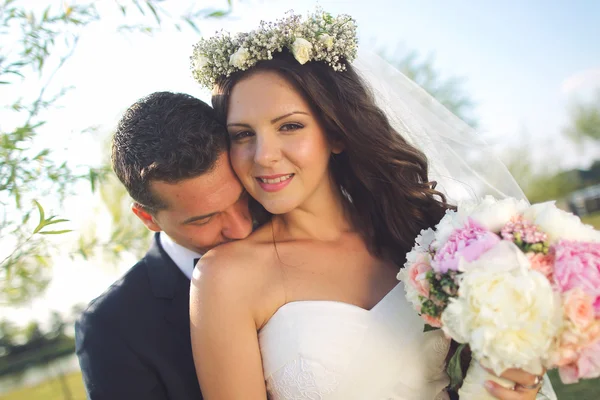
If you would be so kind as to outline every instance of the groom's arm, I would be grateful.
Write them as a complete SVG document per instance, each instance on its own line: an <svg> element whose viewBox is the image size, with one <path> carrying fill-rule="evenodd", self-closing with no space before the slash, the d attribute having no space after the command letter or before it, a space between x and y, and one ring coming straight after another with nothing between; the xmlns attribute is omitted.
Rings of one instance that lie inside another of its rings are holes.
<svg viewBox="0 0 600 400"><path fill-rule="evenodd" d="M139 358L133 351L125 339L120 336L118 327L105 320L92 312L85 312L75 325L76 351L79 361L87 394L89 400L130 400L134 399L155 400L168 400L168 396L162 383L154 373Z"/></svg>

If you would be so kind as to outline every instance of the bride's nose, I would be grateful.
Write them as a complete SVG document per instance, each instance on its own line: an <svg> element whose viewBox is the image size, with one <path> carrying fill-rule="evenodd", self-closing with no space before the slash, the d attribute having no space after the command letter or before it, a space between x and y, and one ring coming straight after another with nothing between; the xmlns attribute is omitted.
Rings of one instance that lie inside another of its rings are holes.
<svg viewBox="0 0 600 400"><path fill-rule="evenodd" d="M259 165L264 166L270 166L275 163L281 159L281 147L279 141L275 135L267 134L259 134L257 136L255 152L254 157L254 162Z"/></svg>

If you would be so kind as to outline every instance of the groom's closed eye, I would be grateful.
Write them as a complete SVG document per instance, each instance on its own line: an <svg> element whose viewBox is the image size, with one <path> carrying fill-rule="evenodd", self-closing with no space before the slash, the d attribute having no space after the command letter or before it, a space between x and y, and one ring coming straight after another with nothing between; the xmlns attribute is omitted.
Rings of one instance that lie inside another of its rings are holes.
<svg viewBox="0 0 600 400"><path fill-rule="evenodd" d="M187 219L181 224L186 225L192 225L200 226L205 225L210 222L212 218L216 215L221 213L221 211L217 211L211 213L193 217ZM244 199L247 193L243 188L240 194L235 203L236 205L240 200Z"/></svg>
<svg viewBox="0 0 600 400"><path fill-rule="evenodd" d="M216 212L207 215L189 218L182 223L185 225L194 225L201 226L207 224L211 220L214 215L218 214L218 212Z"/></svg>

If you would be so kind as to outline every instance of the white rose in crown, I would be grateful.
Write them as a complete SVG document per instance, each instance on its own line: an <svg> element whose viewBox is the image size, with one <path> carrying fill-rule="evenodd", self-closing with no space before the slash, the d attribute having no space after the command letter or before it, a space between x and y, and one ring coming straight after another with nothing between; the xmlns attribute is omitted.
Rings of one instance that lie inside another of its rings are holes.
<svg viewBox="0 0 600 400"><path fill-rule="evenodd" d="M233 66L237 68L244 68L244 65L250 56L250 55L249 51L245 48L244 47L240 47L237 51L230 56L230 58L229 63Z"/></svg>
<svg viewBox="0 0 600 400"><path fill-rule="evenodd" d="M204 56L199 56L194 59L194 64L193 66L194 70L202 70L202 68L208 64L208 58Z"/></svg>
<svg viewBox="0 0 600 400"><path fill-rule="evenodd" d="M327 34L320 34L318 38L319 42L320 42L329 50L331 50L333 47L334 42L334 38L331 36Z"/></svg>
<svg viewBox="0 0 600 400"><path fill-rule="evenodd" d="M312 49L312 44L305 39L301 38L296 38L292 46L292 52L297 61L301 64L305 64L307 62L311 59Z"/></svg>
<svg viewBox="0 0 600 400"><path fill-rule="evenodd" d="M561 210L555 207L554 202L548 202L533 205L524 212L523 217L538 226L541 231L547 234L550 243L555 243L558 239L596 243L600 242L600 231L594 230L594 228L581 222L579 218L572 214Z"/></svg>

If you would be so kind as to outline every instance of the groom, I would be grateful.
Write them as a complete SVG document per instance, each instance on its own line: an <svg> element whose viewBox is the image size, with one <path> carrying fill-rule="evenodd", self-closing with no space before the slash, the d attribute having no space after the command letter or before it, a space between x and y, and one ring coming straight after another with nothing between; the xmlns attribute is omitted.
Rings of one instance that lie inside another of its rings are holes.
<svg viewBox="0 0 600 400"><path fill-rule="evenodd" d="M198 257L223 242L246 238L252 231L252 220L248 210L247 196L229 165L225 128L216 121L213 109L201 101L188 95L162 92L154 93L132 105L124 114L113 137L112 158L113 169L133 199L132 212L155 234L151 248L145 256L103 294L92 302L76 324L76 347L86 389L90 400L197 400L202 399L193 362L190 338L189 313L189 290L191 274Z"/></svg>

